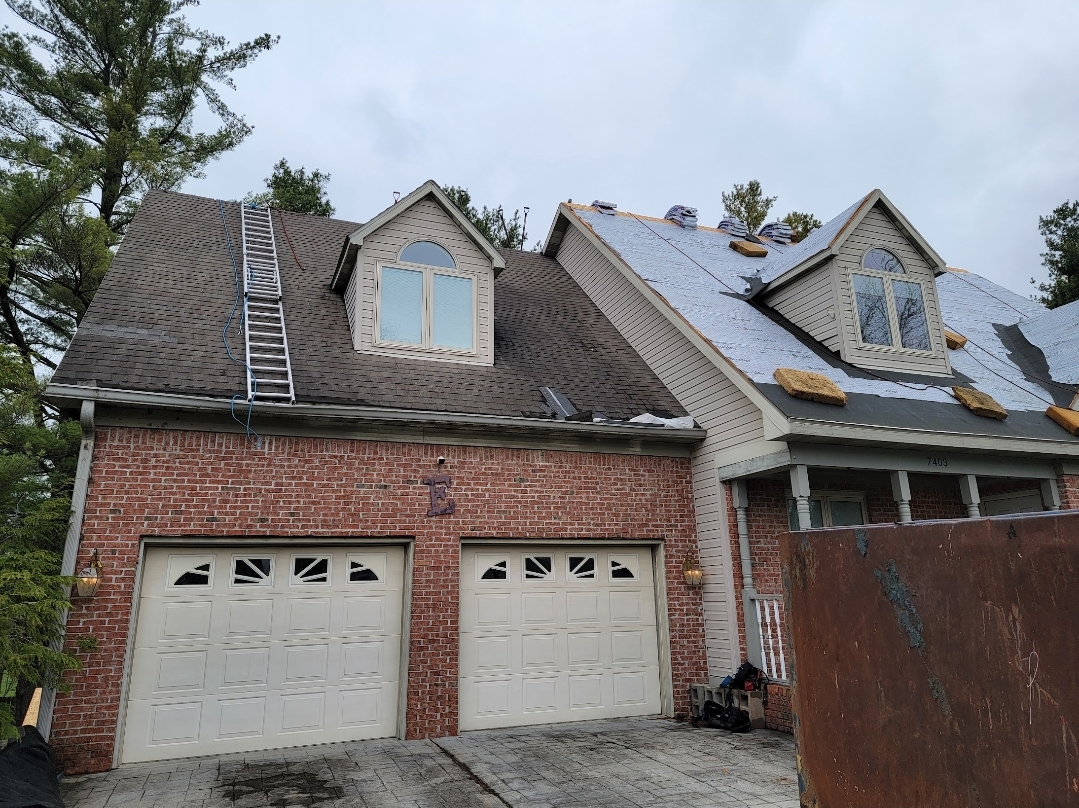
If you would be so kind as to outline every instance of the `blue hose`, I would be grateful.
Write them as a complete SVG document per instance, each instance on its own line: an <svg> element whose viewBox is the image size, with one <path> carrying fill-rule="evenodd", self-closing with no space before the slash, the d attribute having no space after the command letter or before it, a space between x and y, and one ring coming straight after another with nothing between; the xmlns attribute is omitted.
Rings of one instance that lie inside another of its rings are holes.
<svg viewBox="0 0 1079 808"><path fill-rule="evenodd" d="M220 215L227 242L234 274L235 290L234 304L222 332L222 341L230 359L243 364L252 384L252 394L248 402L246 421L238 417L235 411L235 402L244 395L239 393L231 398L230 409L233 419L244 427L247 439L257 447L261 447L262 438L251 426L254 398L257 391L257 378L246 361L235 356L228 342L228 330L235 317L243 295L240 271L235 256L230 234L226 223L223 202L218 200Z"/></svg>

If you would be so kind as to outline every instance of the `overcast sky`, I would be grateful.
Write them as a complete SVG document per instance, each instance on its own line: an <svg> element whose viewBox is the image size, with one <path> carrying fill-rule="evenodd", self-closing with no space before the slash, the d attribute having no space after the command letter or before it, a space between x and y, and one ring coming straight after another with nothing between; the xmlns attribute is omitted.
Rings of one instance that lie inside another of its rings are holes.
<svg viewBox="0 0 1079 808"><path fill-rule="evenodd" d="M772 212L809 211L825 222L873 188L881 188L950 264L978 272L1026 296L1031 276L1043 278L1037 217L1079 194L1079 3L905 3L534 2L209 2L187 13L192 22L240 42L264 31L282 35L279 46L237 75L237 91L224 91L229 104L255 127L251 138L183 190L233 199L260 187L277 158L331 173L330 196L339 217L362 222L427 179L466 186L479 203L529 208L529 243L545 236L559 200L611 200L624 210L660 216L674 203L697 206L703 223L716 225L723 213L720 195L734 183L758 178L768 194L780 197Z"/></svg>

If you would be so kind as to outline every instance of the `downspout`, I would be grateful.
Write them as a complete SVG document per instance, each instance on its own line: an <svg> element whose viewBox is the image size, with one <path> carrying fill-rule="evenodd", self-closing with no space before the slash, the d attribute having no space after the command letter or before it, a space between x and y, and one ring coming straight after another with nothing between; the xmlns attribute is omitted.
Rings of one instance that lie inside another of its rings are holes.
<svg viewBox="0 0 1079 808"><path fill-rule="evenodd" d="M732 503L736 511L736 515L740 562L743 582L742 598L743 608L743 617L746 641L746 659L759 668L763 665L763 649L757 619L756 593L752 576L752 563L747 513L748 497L746 482L742 480L731 481Z"/></svg>
<svg viewBox="0 0 1079 808"><path fill-rule="evenodd" d="M93 400L82 400L80 415L82 435L72 496L71 512L62 561L61 574L65 576L75 576L77 558L79 550L94 446L95 418L95 404ZM37 727L45 739L49 739L56 695L55 688L44 688L42 694ZM53 650L60 651L63 646L63 630L66 626L69 611L65 610L61 616L62 633L61 638L53 642Z"/></svg>

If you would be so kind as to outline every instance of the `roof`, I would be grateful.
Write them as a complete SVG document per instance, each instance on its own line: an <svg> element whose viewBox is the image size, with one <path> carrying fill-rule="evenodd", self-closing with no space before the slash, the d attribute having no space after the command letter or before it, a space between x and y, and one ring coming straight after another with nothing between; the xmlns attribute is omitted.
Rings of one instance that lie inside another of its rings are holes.
<svg viewBox="0 0 1079 808"><path fill-rule="evenodd" d="M508 251L499 254L507 266L495 282L495 364L490 366L375 356L355 352L342 298L329 287L343 243L359 226L353 222L273 211L291 361L298 403L346 404L457 413L544 418L540 386L549 386L568 396L580 410L595 410L618 420L647 412L685 415L685 410L557 262L535 253ZM96 383L98 387L227 398L246 391L243 365L228 359L221 334L234 302L235 280L217 200L165 191L147 194L53 379L56 384ZM236 249L241 232L239 203L224 203L224 218ZM243 355L243 336L234 319L228 338L235 354Z"/></svg>
<svg viewBox="0 0 1079 808"><path fill-rule="evenodd" d="M622 213L611 216L584 205L561 205L564 215L571 216L599 239L743 374L785 415L867 425L908 423L919 428L994 435L1012 435L1062 440L1068 437L1042 414L1050 403L1066 406L1073 396L1076 377L1075 359L1068 359L1067 339L1050 327L1043 330L1019 325L1047 316L1045 308L972 273L944 272L936 280L945 326L969 338L966 350L950 351L953 377L919 377L898 373L864 371L844 362L803 332L751 299L763 286L834 243L850 226L866 201L880 192L874 192L850 207L799 244L781 245L765 241L771 255L765 260L746 257L729 248L733 236L710 228L684 229L674 223ZM849 395L850 403L844 408L793 399L774 381L773 372L781 366L825 374ZM992 396L1013 414L1007 421L997 422L975 416L955 401L948 388L953 384L972 386ZM1057 315L1073 323L1079 316L1078 309Z"/></svg>

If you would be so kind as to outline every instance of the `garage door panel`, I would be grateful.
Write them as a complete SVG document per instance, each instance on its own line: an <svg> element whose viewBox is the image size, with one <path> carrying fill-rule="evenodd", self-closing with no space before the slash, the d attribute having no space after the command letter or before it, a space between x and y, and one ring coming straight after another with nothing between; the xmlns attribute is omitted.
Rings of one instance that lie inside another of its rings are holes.
<svg viewBox="0 0 1079 808"><path fill-rule="evenodd" d="M467 549L462 553L460 726L464 730L660 712L658 637L650 551L637 548L550 548L522 547Z"/></svg>
<svg viewBox="0 0 1079 808"><path fill-rule="evenodd" d="M396 735L404 562L401 548L336 548L191 551L155 549L147 551L133 657L122 758L124 762L257 750L293 745Z"/></svg>

